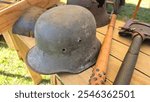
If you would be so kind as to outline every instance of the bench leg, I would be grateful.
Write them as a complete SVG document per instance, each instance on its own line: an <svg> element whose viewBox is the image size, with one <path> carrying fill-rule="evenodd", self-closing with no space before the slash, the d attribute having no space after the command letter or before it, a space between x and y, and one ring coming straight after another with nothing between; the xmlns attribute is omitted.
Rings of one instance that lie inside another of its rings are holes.
<svg viewBox="0 0 150 102"><path fill-rule="evenodd" d="M11 30L4 33L3 34L4 37L8 45L15 49L16 50L18 55L21 60L22 58L25 63L25 60L26 56L25 56L27 52L29 49L18 37L17 39L17 36L12 34L11 31ZM26 67L34 83L35 84L39 84L41 82L42 78L42 76L38 73L34 71L30 68L28 66Z"/></svg>

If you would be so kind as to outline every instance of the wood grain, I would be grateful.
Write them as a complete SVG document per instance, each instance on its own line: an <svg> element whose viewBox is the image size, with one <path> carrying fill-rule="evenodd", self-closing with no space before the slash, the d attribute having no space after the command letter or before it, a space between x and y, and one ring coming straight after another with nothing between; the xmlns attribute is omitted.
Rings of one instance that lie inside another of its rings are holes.
<svg viewBox="0 0 150 102"><path fill-rule="evenodd" d="M116 23L118 24L114 27L117 29L114 30L113 39L119 42L128 46L131 44L132 38L130 37L125 37L119 36L118 31L119 33L119 27L123 27L125 23L122 21L118 21L117 19ZM149 48L150 44L149 42L144 42L141 47L140 52L141 52L150 56L150 46ZM105 27L97 28L97 32L101 33L101 34L105 35L107 31L107 27L109 26L103 26Z"/></svg>

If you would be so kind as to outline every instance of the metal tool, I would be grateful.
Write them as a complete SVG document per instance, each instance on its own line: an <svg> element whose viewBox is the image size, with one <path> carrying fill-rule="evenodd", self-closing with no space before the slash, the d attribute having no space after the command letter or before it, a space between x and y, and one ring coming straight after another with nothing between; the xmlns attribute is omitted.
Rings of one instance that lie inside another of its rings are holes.
<svg viewBox="0 0 150 102"><path fill-rule="evenodd" d="M127 21L127 22L124 27L122 27L121 31L118 33L122 36L127 36L132 35L133 39L129 49L125 57L118 73L116 78L114 82L114 85L126 85L130 84L130 79L131 81L132 76L135 66L138 56L142 42L146 39L150 39L150 24L140 22L136 20L130 19L132 20Z"/></svg>

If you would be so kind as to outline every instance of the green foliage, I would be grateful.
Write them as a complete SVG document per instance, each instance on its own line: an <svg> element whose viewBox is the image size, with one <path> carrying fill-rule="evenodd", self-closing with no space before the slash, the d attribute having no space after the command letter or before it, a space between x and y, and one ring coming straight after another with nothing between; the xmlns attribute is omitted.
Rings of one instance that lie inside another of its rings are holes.
<svg viewBox="0 0 150 102"><path fill-rule="evenodd" d="M122 7L118 16L118 19L124 21L126 21L132 17L132 13L134 12L136 5L130 4L126 4L126 5ZM136 19L141 21L144 22L150 23L150 8L145 8L141 7L139 10L139 13L138 11Z"/></svg>
<svg viewBox="0 0 150 102"><path fill-rule="evenodd" d="M28 75L26 68L25 70L25 65L22 61L21 59L20 61L17 55L16 51L13 50L6 47L0 47L0 56L1 54L0 59L0 84L6 85L10 84L8 85L14 84L12 85L25 84L33 84L32 80L31 79Z"/></svg>

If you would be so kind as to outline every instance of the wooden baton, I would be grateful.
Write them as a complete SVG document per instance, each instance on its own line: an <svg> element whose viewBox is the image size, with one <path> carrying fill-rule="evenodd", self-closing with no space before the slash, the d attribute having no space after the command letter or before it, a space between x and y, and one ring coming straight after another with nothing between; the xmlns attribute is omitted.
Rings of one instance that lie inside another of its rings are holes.
<svg viewBox="0 0 150 102"><path fill-rule="evenodd" d="M117 16L116 14L112 14L111 20L109 25L108 28L107 32L104 39L102 46L100 50L96 64L94 68L93 69L92 74L90 78L89 83L91 85L100 85L105 83L106 79L106 73L108 65L109 56L111 48L111 45L113 34L114 29Z"/></svg>

